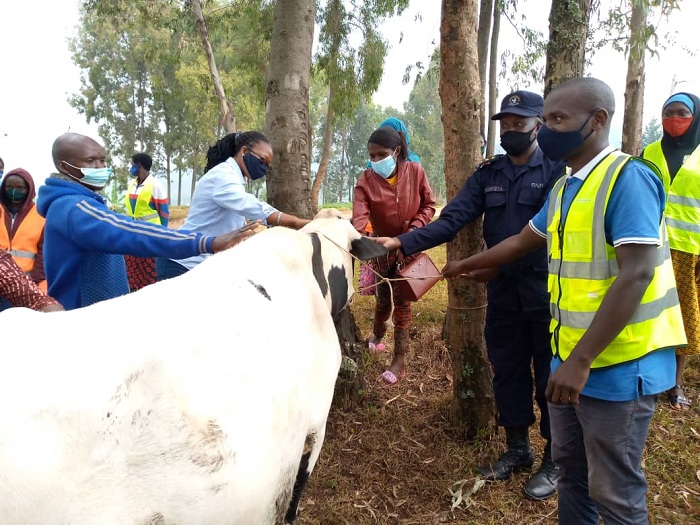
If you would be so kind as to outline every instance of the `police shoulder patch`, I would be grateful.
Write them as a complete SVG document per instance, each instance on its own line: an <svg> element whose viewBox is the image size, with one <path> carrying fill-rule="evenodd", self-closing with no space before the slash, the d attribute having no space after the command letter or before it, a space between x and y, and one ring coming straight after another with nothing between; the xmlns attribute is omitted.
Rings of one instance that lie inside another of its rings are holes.
<svg viewBox="0 0 700 525"><path fill-rule="evenodd" d="M497 154L485 160L479 164L477 169L481 169L482 168L490 165L499 160L505 156L504 154Z"/></svg>

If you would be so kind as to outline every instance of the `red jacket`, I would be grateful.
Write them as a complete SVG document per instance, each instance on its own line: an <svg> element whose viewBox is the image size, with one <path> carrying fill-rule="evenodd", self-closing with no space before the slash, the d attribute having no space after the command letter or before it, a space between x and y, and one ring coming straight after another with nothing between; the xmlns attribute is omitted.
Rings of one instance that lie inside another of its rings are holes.
<svg viewBox="0 0 700 525"><path fill-rule="evenodd" d="M357 231L364 234L370 220L375 236L394 237L406 232L412 227L421 228L430 222L435 213L435 200L426 175L421 165L416 162L401 161L398 165L398 176L396 188L371 169L365 170L360 177L354 190L353 213L353 224Z"/></svg>

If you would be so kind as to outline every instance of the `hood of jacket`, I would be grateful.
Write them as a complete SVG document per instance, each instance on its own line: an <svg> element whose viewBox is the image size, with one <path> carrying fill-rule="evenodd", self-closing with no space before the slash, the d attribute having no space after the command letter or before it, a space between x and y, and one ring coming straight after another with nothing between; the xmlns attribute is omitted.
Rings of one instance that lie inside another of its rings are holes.
<svg viewBox="0 0 700 525"><path fill-rule="evenodd" d="M28 193L23 205L18 212L19 214L23 215L34 206L34 199L36 195L35 183L30 174L25 170L21 168L16 168L4 174L2 181L0 184L0 201L6 208L9 207L10 202L7 198L4 193L8 177L15 175L20 177L25 181L28 186Z"/></svg>
<svg viewBox="0 0 700 525"><path fill-rule="evenodd" d="M101 196L78 183L64 180L58 178L57 174L52 174L46 181L44 185L39 188L37 201L36 204L38 213L42 216L46 217L52 204L58 199L65 196L83 196L89 199L96 200L103 204L106 203Z"/></svg>

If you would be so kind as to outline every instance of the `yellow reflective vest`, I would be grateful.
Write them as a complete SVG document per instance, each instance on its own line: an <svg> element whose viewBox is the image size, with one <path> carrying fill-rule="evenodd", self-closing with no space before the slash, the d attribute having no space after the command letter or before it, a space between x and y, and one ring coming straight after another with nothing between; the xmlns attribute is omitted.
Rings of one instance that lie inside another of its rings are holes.
<svg viewBox="0 0 700 525"><path fill-rule="evenodd" d="M154 184L150 175L143 182L136 201L136 206L132 207L130 195L136 194L138 184L138 178L132 178L129 182L128 189L125 200L127 215L137 220L157 224L162 224L158 212L149 206L153 192Z"/></svg>
<svg viewBox="0 0 700 525"><path fill-rule="evenodd" d="M668 230L670 249L700 255L700 146L691 154L685 160L675 176L671 179L667 163L661 147L661 142L657 141L646 147L643 153L644 158L654 163L661 171L667 193L666 223Z"/></svg>
<svg viewBox="0 0 700 525"><path fill-rule="evenodd" d="M618 273L615 249L607 243L605 236L604 217L613 187L623 167L631 157L616 150L604 158L587 177L571 204L564 223L561 222L562 199L567 177L561 178L552 189L547 216L547 237L549 260L549 286L553 353L563 360L567 359L590 325ZM592 363L592 368L600 368L635 360L657 349L685 345L686 342L664 221L660 223L660 234L663 244L657 250L657 260L654 276L643 297L640 305L629 323Z"/></svg>

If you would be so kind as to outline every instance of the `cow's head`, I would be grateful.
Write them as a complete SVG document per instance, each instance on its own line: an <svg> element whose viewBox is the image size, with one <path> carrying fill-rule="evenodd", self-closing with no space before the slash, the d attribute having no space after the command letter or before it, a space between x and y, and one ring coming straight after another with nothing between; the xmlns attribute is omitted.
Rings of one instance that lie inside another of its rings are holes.
<svg viewBox="0 0 700 525"><path fill-rule="evenodd" d="M353 256L361 260L367 260L386 255L387 251L384 247L368 238L361 236L353 227L349 220L334 216L327 217L328 212L322 212L326 215L318 216L300 230L310 236L313 249L312 260L313 273L332 314L334 321L338 321L340 313L347 304L354 293L353 280Z"/></svg>

